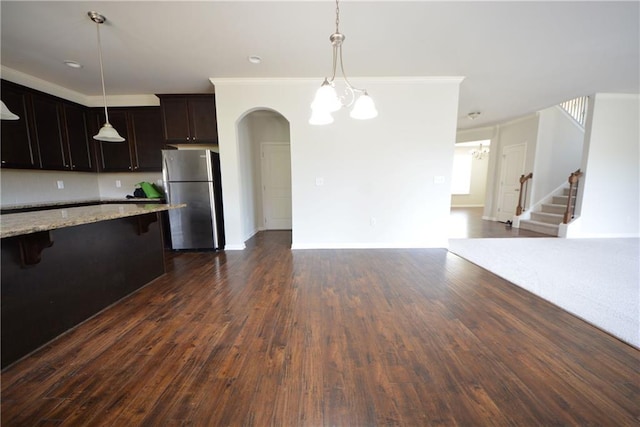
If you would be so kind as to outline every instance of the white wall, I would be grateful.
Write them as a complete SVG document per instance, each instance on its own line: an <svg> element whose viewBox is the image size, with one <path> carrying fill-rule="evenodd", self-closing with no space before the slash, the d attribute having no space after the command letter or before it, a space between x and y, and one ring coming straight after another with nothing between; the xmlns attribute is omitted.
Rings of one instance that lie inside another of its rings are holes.
<svg viewBox="0 0 640 427"><path fill-rule="evenodd" d="M581 168L585 172L581 186L581 205L577 212L580 217L575 227L570 228L568 237L640 237L640 95L606 94L596 94L590 106L586 129L585 152Z"/></svg>
<svg viewBox="0 0 640 427"><path fill-rule="evenodd" d="M162 173L158 172L146 172L126 173L122 173L104 173L94 174L98 181L99 193L100 199L113 199L124 198L128 195L132 195L138 183L145 181L155 184L162 189ZM121 186L119 189L116 185L116 181L120 181Z"/></svg>
<svg viewBox="0 0 640 427"><path fill-rule="evenodd" d="M97 178L95 173L55 171L38 171L3 169L0 171L1 205L5 207L18 205L37 204L61 201L95 200L99 198L99 188ZM59 180L63 182L64 188L59 190L56 185Z"/></svg>
<svg viewBox="0 0 640 427"><path fill-rule="evenodd" d="M451 200L451 207L480 207L484 206L486 195L486 190L488 166L492 152L482 159L478 159L472 158L471 163L471 181L469 194L453 194ZM461 154L471 156L471 151L479 147L455 147L455 155ZM492 149L486 146L482 147Z"/></svg>
<svg viewBox="0 0 640 427"><path fill-rule="evenodd" d="M281 113L290 123L292 170L293 248L346 247L447 247L447 223L450 206L450 179L453 155L460 78L357 79L356 85L366 87L376 102L380 116L367 122L350 119L347 111L338 112L332 125L317 127L308 124L310 103L321 79L277 80L211 79L216 88L218 124L225 209L227 249L244 248L245 225L241 199L243 192L239 169L241 164L237 122L246 112L259 108L272 109ZM444 184L433 183L436 176L444 178ZM316 186L317 178L321 178L325 184Z"/></svg>
<svg viewBox="0 0 640 427"><path fill-rule="evenodd" d="M2 169L0 173L0 205L5 207L56 202L65 202L120 198L125 198L128 193L132 195L136 184L142 181L146 181L154 183L161 179L161 173L94 173L59 171L41 171ZM64 189L57 189L57 181L62 181ZM116 187L116 180L121 181L121 188Z"/></svg>
<svg viewBox="0 0 640 427"><path fill-rule="evenodd" d="M535 163L533 171L533 180L531 200L531 204L539 202L568 180L569 174L580 168L583 151L584 137L584 130L567 114L559 107L555 106L539 112L538 136L536 146Z"/></svg>

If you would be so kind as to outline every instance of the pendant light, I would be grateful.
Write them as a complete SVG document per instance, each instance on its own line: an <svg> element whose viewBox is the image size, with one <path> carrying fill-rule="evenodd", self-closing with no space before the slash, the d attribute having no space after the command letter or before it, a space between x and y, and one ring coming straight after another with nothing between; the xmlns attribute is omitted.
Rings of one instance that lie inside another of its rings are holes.
<svg viewBox="0 0 640 427"><path fill-rule="evenodd" d="M339 1L336 0L336 30L329 38L333 48L333 70L331 79L325 78L321 86L317 91L314 99L311 105L312 113L309 123L313 125L322 125L332 123L333 119L331 113L338 111L342 107L353 107L350 113L351 118L363 120L374 118L378 115L374 102L365 89L356 88L349 81L344 70L342 48L345 37L339 30ZM338 96L335 86L336 71L338 64L344 81L345 89L343 96Z"/></svg>
<svg viewBox="0 0 640 427"><path fill-rule="evenodd" d="M0 100L0 119L3 120L19 120L19 116L10 111L3 101Z"/></svg>
<svg viewBox="0 0 640 427"><path fill-rule="evenodd" d="M89 11L88 15L92 21L96 23L97 29L97 35L99 59L101 75L102 88L105 114L105 123L99 131L97 135L93 136L93 138L99 141L115 143L125 141L125 139L119 135L117 131L109 122L107 107L106 94L105 88L103 67L102 52L100 34L100 25L106 21L106 17L94 11Z"/></svg>

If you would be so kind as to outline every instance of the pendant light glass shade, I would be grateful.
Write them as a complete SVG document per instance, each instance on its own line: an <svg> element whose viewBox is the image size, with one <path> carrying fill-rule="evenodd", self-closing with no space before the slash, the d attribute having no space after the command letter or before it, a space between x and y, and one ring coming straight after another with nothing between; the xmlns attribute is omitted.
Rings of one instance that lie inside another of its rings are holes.
<svg viewBox="0 0 640 427"><path fill-rule="evenodd" d="M93 138L98 141L115 143L124 142L124 138L120 136L116 130L109 122L107 107L106 93L104 79L102 52L100 34L100 25L106 21L107 18L97 12L89 11L88 15L92 21L96 23L97 29L97 36L99 59L100 66L103 97L105 114L105 123L99 131Z"/></svg>
<svg viewBox="0 0 640 427"><path fill-rule="evenodd" d="M353 108L350 113L350 117L355 119L364 120L374 118L379 114L372 99L366 92L358 98L355 103Z"/></svg>
<svg viewBox="0 0 640 427"><path fill-rule="evenodd" d="M0 119L3 120L19 120L19 116L10 111L3 101L0 101Z"/></svg>
<svg viewBox="0 0 640 427"><path fill-rule="evenodd" d="M333 123L334 119L330 113L326 111L317 110L313 110L311 116L309 120L309 124L316 125L324 125L328 124Z"/></svg>
<svg viewBox="0 0 640 427"><path fill-rule="evenodd" d="M126 140L119 135L116 129L112 127L111 123L105 123L99 131L93 138L99 141L108 142L123 142Z"/></svg>
<svg viewBox="0 0 640 427"><path fill-rule="evenodd" d="M335 32L329 37L333 50L333 73L331 79L325 78L321 86L317 91L314 99L311 105L312 113L309 124L322 125L332 123L334 118L330 114L344 107L354 107L349 115L353 118L362 120L374 118L378 115L374 102L368 94L366 90L354 87L349 81L344 70L342 47L345 38L344 34L339 32L339 2L336 0L336 25ZM341 72L345 88L343 95L338 96L335 87L336 72L338 68Z"/></svg>
<svg viewBox="0 0 640 427"><path fill-rule="evenodd" d="M325 79L322 85L317 91L311 106L313 112L318 111L326 113L331 113L339 110L342 106L336 92L334 87Z"/></svg>

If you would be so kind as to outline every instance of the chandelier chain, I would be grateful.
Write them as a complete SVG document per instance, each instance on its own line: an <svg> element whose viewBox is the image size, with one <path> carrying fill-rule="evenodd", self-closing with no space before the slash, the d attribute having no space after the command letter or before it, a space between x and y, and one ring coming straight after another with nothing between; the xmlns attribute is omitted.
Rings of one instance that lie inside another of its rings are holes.
<svg viewBox="0 0 640 427"><path fill-rule="evenodd" d="M336 33L339 33L339 15L340 11L339 6L339 0L336 0Z"/></svg>

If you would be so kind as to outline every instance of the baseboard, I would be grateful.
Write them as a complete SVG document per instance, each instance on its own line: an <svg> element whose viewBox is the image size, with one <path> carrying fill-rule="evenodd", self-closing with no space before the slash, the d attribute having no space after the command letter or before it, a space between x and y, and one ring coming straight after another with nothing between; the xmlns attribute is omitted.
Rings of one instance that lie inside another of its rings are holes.
<svg viewBox="0 0 640 427"><path fill-rule="evenodd" d="M484 207L484 205L480 204L457 204L455 205L451 205L451 208L465 208L470 207L477 208Z"/></svg>
<svg viewBox="0 0 640 427"><path fill-rule="evenodd" d="M482 219L485 220L493 221L497 221L497 218L496 217L482 216Z"/></svg>
<svg viewBox="0 0 640 427"><path fill-rule="evenodd" d="M242 250L246 249L246 245L243 243L244 244L229 245L225 245L224 249L225 251L228 250L232 251L235 250Z"/></svg>

